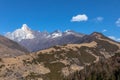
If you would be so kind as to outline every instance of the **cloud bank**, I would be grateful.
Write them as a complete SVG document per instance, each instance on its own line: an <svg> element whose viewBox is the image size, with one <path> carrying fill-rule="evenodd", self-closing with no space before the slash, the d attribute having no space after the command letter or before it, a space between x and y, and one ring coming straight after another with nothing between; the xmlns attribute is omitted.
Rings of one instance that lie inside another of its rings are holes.
<svg viewBox="0 0 120 80"><path fill-rule="evenodd" d="M107 36L110 38L116 41L120 41L120 38L117 38L113 36Z"/></svg>
<svg viewBox="0 0 120 80"><path fill-rule="evenodd" d="M107 30L105 29L101 32L107 32Z"/></svg>
<svg viewBox="0 0 120 80"><path fill-rule="evenodd" d="M97 17L96 20L97 21L101 22L102 21L105 19L102 17Z"/></svg>
<svg viewBox="0 0 120 80"><path fill-rule="evenodd" d="M85 14L78 14L80 15L73 16L71 20L71 22L78 22L87 21L88 20L88 16Z"/></svg>
<svg viewBox="0 0 120 80"><path fill-rule="evenodd" d="M118 18L117 22L116 20L116 24L119 28L120 26L120 18Z"/></svg>

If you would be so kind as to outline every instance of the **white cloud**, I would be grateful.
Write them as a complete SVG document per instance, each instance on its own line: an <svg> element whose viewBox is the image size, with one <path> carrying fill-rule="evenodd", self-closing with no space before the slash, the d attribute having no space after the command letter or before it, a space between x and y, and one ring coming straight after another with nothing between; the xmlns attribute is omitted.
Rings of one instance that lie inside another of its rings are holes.
<svg viewBox="0 0 120 80"><path fill-rule="evenodd" d="M120 26L120 18L118 18L117 22L116 20L116 24L119 28Z"/></svg>
<svg viewBox="0 0 120 80"><path fill-rule="evenodd" d="M116 41L120 41L120 38L117 38L113 36L107 36L110 38Z"/></svg>
<svg viewBox="0 0 120 80"><path fill-rule="evenodd" d="M107 32L107 30L105 29L101 32Z"/></svg>
<svg viewBox="0 0 120 80"><path fill-rule="evenodd" d="M80 15L73 16L71 20L72 22L76 22L87 21L88 19L87 15L85 14L78 14Z"/></svg>
<svg viewBox="0 0 120 80"><path fill-rule="evenodd" d="M102 17L97 17L96 20L97 21L101 22L102 21L105 19Z"/></svg>

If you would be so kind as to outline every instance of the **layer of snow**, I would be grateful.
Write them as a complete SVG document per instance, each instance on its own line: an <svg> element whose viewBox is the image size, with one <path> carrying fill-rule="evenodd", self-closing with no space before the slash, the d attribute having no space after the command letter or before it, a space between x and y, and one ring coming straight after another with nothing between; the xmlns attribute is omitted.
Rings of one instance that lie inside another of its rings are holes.
<svg viewBox="0 0 120 80"><path fill-rule="evenodd" d="M62 35L62 33L53 33L52 35L52 39L53 38L61 37Z"/></svg>
<svg viewBox="0 0 120 80"><path fill-rule="evenodd" d="M70 35L68 34L74 34L74 31L70 30L66 30L65 33L66 34Z"/></svg>

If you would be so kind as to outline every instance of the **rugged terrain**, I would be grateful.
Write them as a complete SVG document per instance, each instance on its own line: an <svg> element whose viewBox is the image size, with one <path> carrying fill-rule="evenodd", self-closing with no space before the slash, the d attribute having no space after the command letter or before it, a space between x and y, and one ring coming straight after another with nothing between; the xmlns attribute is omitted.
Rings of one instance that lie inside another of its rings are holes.
<svg viewBox="0 0 120 80"><path fill-rule="evenodd" d="M115 53L115 55L110 58L105 60L103 59L101 59L98 63L94 63L89 66L85 66L85 68L84 69L69 76L66 80L120 80L120 53Z"/></svg>
<svg viewBox="0 0 120 80"><path fill-rule="evenodd" d="M1 58L0 61L0 80L39 80L64 80L68 77L73 74L77 71L81 71L81 70L85 69L85 66L90 66L90 65L98 62L102 59L103 60L109 59L111 57L115 55L115 53L120 51L120 44L110 39L99 33L95 32L90 35L86 36L81 40L81 39L76 41L76 44L68 44L61 46L55 46L48 49L43 50L24 55L19 56L12 58ZM75 80L77 80L76 78Z"/></svg>
<svg viewBox="0 0 120 80"><path fill-rule="evenodd" d="M0 58L7 57L13 57L21 55L27 54L28 52L24 47L18 44L18 43L11 40L3 36L0 36Z"/></svg>

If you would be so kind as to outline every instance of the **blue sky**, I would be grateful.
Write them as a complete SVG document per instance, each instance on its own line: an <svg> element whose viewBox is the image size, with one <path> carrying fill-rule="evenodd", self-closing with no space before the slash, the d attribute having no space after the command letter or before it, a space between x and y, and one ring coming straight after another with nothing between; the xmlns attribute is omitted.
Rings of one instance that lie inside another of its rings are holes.
<svg viewBox="0 0 120 80"><path fill-rule="evenodd" d="M34 30L45 31L45 30L51 32L58 29L62 31L69 29L79 32L89 34L95 31L100 32L101 32L107 36L111 36L110 37L120 41L120 18L120 0L0 0L0 34L5 34L6 32L10 32L15 30L16 29L21 27L24 23L28 25L30 28Z"/></svg>

